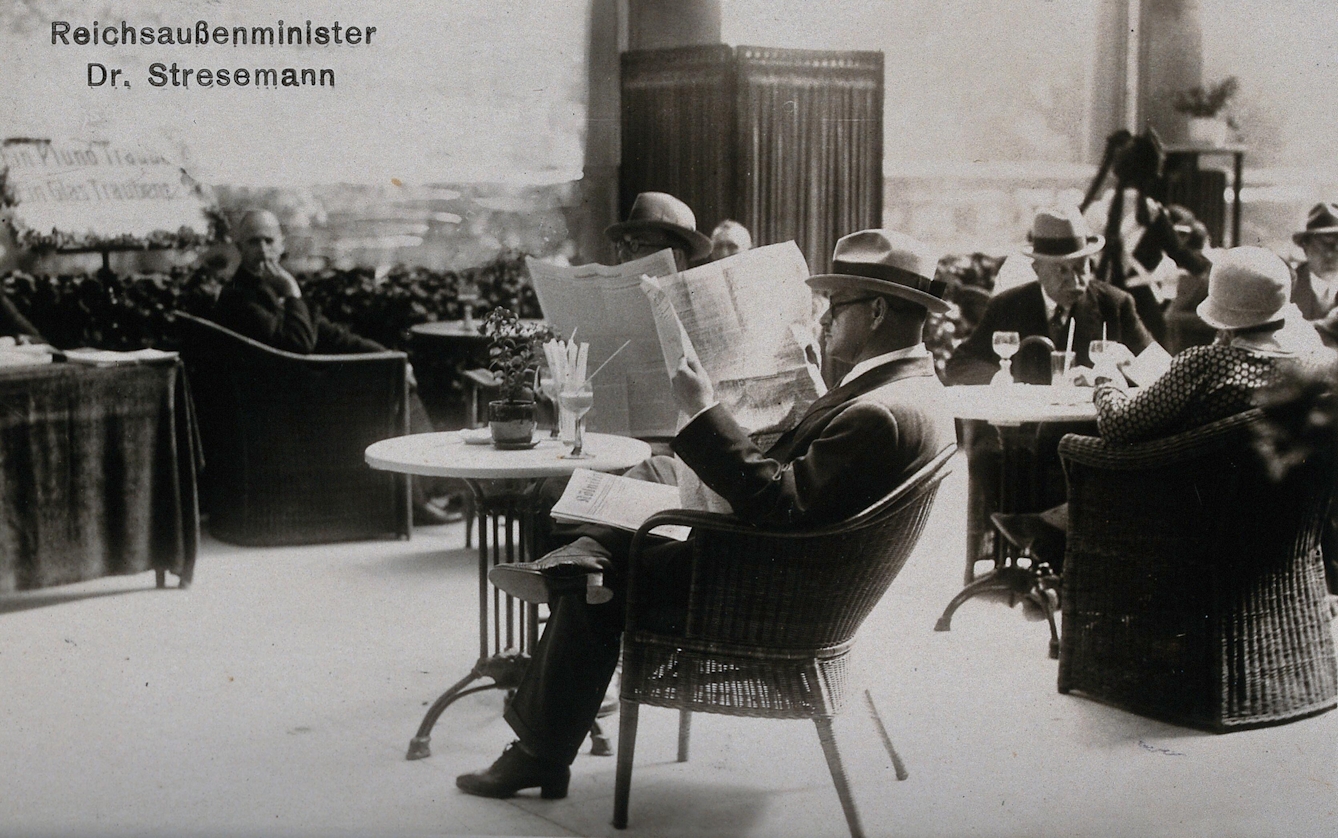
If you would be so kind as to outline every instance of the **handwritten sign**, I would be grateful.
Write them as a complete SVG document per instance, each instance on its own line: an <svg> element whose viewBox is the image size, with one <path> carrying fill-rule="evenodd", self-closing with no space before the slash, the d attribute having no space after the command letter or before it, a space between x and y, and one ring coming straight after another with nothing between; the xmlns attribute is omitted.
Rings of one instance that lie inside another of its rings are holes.
<svg viewBox="0 0 1338 838"><path fill-rule="evenodd" d="M126 248L199 244L210 239L209 199L202 188L187 175L178 161L160 151L105 142L54 142L45 140L9 139L0 148L6 197L13 205L6 218L21 246L66 249Z"/></svg>

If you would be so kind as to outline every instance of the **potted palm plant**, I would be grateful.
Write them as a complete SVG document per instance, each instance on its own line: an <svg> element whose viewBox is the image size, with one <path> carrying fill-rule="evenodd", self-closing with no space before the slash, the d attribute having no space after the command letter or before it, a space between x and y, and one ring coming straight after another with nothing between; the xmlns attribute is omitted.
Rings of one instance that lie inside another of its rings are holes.
<svg viewBox="0 0 1338 838"><path fill-rule="evenodd" d="M509 309L498 307L490 312L484 322L484 332L491 340L489 349L490 369L499 388L499 398L489 403L488 418L493 444L498 447L529 447L536 421L535 379L543 358L542 344L555 336L546 324L522 321Z"/></svg>
<svg viewBox="0 0 1338 838"><path fill-rule="evenodd" d="M1238 89L1238 79L1234 76L1229 76L1217 82L1198 85L1178 92L1175 97L1174 109L1189 116L1188 134L1192 143L1210 146L1221 146L1225 144L1228 130L1235 128L1231 117L1225 112L1227 105Z"/></svg>

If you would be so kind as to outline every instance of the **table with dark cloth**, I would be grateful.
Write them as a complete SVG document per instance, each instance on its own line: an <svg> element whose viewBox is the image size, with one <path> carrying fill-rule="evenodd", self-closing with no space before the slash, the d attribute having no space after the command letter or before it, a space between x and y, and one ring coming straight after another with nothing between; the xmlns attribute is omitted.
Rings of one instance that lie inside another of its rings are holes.
<svg viewBox="0 0 1338 838"><path fill-rule="evenodd" d="M178 361L170 360L103 367L62 363L0 370L0 593L58 585L107 576L155 570L160 587L168 570L179 577L181 587L189 586L199 539L199 517L195 478L199 455L191 405Z"/></svg>

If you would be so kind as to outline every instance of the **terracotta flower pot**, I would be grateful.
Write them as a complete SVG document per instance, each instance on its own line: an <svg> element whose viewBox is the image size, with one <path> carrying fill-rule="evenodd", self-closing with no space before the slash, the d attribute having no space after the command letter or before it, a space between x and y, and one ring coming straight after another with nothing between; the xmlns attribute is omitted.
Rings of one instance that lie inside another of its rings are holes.
<svg viewBox="0 0 1338 838"><path fill-rule="evenodd" d="M490 402L488 406L488 418L493 444L498 447L524 447L530 445L536 425L536 402L516 402L499 400Z"/></svg>

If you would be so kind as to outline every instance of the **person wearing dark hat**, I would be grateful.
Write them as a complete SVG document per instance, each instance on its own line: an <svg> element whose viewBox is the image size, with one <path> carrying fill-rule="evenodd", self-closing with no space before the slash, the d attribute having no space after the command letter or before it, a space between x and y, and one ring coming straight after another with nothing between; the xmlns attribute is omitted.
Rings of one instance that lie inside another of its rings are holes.
<svg viewBox="0 0 1338 838"><path fill-rule="evenodd" d="M695 215L689 206L674 196L661 192L644 192L637 195L630 210L627 220L610 225L604 232L614 246L619 265L646 256L667 248L673 251L677 268L681 271L708 256L711 251L711 239L697 230Z"/></svg>
<svg viewBox="0 0 1338 838"><path fill-rule="evenodd" d="M1292 239L1305 253L1306 261L1297 266L1295 279L1292 286L1291 300L1300 310L1306 320L1316 321L1324 318L1338 303L1338 204L1323 202L1314 206L1309 212L1305 229L1294 234Z"/></svg>
<svg viewBox="0 0 1338 838"><path fill-rule="evenodd" d="M726 498L738 518L760 526L795 529L825 526L852 516L892 490L953 441L952 420L941 407L942 389L921 333L929 311L945 312L944 284L933 279L938 256L908 236L878 229L847 235L836 244L832 273L810 277L809 285L829 300L821 320L830 356L852 365L840 383L814 403L798 425L764 452L714 398L711 380L695 361L683 360L671 380L677 405L691 418L673 440L673 449L705 484ZM550 619L504 717L519 737L487 770L458 776L456 785L469 794L501 798L535 786L546 799L565 797L571 764L593 722L617 662L624 619L622 590L631 533L585 526L576 540L533 563L497 565L488 577L505 592L530 602L550 602ZM685 614L691 540L685 543L664 540L647 550L638 569L658 598L657 619L668 629ZM628 476L674 483L666 457L640 463ZM602 572L606 594L592 596L585 577Z"/></svg>
<svg viewBox="0 0 1338 838"><path fill-rule="evenodd" d="M948 384L988 384L999 368L999 357L993 352L992 337L995 331L1016 331L1023 340L1034 335L1045 336L1060 350L1066 345L1070 322L1074 332L1073 348L1076 365L1091 366L1087 347L1092 340L1105 337L1123 344L1136 355L1154 341L1136 312L1133 299L1128 293L1092 277L1090 258L1104 247L1103 236L1089 234L1084 218L1075 210L1042 210L1034 219L1030 244L1023 249L1023 255L1031 259L1038 279L1006 290L990 300L980 322L969 338L956 348L944 367Z"/></svg>

